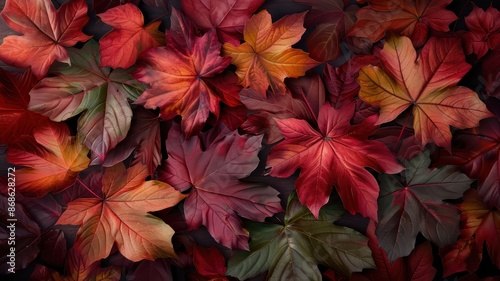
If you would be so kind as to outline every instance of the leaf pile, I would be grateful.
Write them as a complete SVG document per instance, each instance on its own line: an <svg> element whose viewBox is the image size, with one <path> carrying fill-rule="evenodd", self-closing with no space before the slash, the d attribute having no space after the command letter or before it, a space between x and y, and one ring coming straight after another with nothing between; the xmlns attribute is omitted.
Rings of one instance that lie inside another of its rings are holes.
<svg viewBox="0 0 500 281"><path fill-rule="evenodd" d="M0 188L1 240L0 273L19 280L371 280L496 280L500 278L500 2L485 0L113 0L0 0ZM15 262L6 254L15 253ZM13 239L12 222L16 227Z"/></svg>

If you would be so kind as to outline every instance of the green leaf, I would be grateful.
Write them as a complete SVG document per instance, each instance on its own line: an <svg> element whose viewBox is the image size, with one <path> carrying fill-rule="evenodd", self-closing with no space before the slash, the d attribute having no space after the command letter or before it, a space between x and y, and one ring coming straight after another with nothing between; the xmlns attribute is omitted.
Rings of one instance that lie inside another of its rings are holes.
<svg viewBox="0 0 500 281"><path fill-rule="evenodd" d="M31 97L28 109L47 116L52 120L60 122L82 113L78 121L78 136L92 152L92 164L102 163L109 151L125 138L130 127L132 112L128 100L134 101L145 89L146 85L137 81L129 74L130 70L117 69L113 70L108 67L100 67L99 44L92 39L81 49L68 49L71 65L60 63L55 63L50 70L57 76L44 78L30 92Z"/></svg>
<svg viewBox="0 0 500 281"><path fill-rule="evenodd" d="M459 235L459 227L460 213L457 207L442 200L449 199L457 199L462 197L463 192L469 188L472 181L465 175L456 170L455 166L445 166L432 170L428 169L430 164L429 151L420 154L409 161L405 161L406 169L399 175L385 175L380 176L379 218L379 223L376 232L380 245L387 253L388 257L391 262L400 257L409 255L415 245L416 237L420 231L430 241L441 247L454 243Z"/></svg>
<svg viewBox="0 0 500 281"><path fill-rule="evenodd" d="M331 267L336 271L347 276L356 271L360 271L364 268L371 268L375 266L371 255L371 251L367 245L368 238L349 228L332 224L333 220L341 215L341 210L335 209L330 205L323 207L317 220L308 209L300 204L294 192L289 199L284 225L265 223L248 222L246 226L250 234L251 240L249 244L250 251L240 251L229 260L227 274L243 280L253 277L262 272L268 270L268 280L321 280L321 273L316 265L320 264Z"/></svg>

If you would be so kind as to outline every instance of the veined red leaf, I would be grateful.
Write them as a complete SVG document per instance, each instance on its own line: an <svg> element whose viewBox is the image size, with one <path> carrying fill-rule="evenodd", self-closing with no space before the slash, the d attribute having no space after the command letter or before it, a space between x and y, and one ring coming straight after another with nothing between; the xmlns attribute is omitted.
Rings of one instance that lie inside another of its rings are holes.
<svg viewBox="0 0 500 281"><path fill-rule="evenodd" d="M205 226L216 241L229 248L247 249L248 234L241 225L241 221L238 215L255 221L262 221L266 218L282 210L277 191L270 187L255 183L246 183L238 180L247 176L256 168L259 161L258 154L260 150L262 137L244 135L240 136L237 131L230 132L226 129L219 131L217 127L205 134L203 140L196 136L187 139L180 131L179 126L174 126L170 129L166 145L169 157L160 171L159 177L182 192L190 191L184 205L184 212L188 225L194 229Z"/></svg>
<svg viewBox="0 0 500 281"><path fill-rule="evenodd" d="M78 121L78 137L92 152L92 164L98 164L103 162L108 152L124 139L130 127L132 112L128 100L135 100L144 90L146 86L133 79L127 70L120 69L112 70L108 67L100 67L99 47L95 41L91 40L81 49L70 49L69 52L72 64L55 64L52 70L58 76L45 78L30 91L31 98L28 109L44 115L55 121L63 121L83 112Z"/></svg>
<svg viewBox="0 0 500 281"><path fill-rule="evenodd" d="M19 68L26 68L31 66L34 75L39 79L45 76L51 64L55 61L65 62L70 63L71 59L65 47L70 47L75 45L79 41L84 42L91 38L81 31L88 21L87 10L87 5L85 0L75 0L61 6L57 11L50 0L7 0L1 15L7 24L14 30L24 35L12 35L5 38L0 46L0 60L6 63Z"/></svg>
<svg viewBox="0 0 500 281"><path fill-rule="evenodd" d="M118 164L105 170L101 183L102 187L102 197L95 194L95 198L80 198L69 203L68 207L56 223L60 225L68 224L80 226L77 235L77 239L74 246L82 256L84 267L88 266L95 262L108 256L115 242L121 254L128 259L135 262L145 259L150 260L163 257L176 257L171 240L175 230L158 218L147 213L164 209L175 205L186 197L167 184L156 180L143 181L149 174L146 165L138 164L126 170L123 164Z"/></svg>
<svg viewBox="0 0 500 281"><path fill-rule="evenodd" d="M221 84L216 75L221 74L229 64L231 59L220 57L220 51L221 45L218 41L215 31L211 30L200 37L196 37L193 25L178 11L174 9L171 18L171 30L167 31L167 38L168 46L149 49L141 54L138 67L133 74L139 81L149 83L150 87L137 99L136 103L151 109L159 107L161 111L160 116L165 119L171 119L178 115L182 117L182 128L188 137L199 133L212 112L218 119L220 110L219 101L232 106L238 105L239 99L237 95L240 88L231 82L231 74L224 74L227 80L225 84Z"/></svg>
<svg viewBox="0 0 500 281"><path fill-rule="evenodd" d="M469 30L464 36L463 38L465 42L465 49L467 54L475 53L480 60L489 50L496 50L500 48L500 22L496 19L500 18L500 11L491 6L485 11L473 4L473 11L464 19Z"/></svg>
<svg viewBox="0 0 500 281"><path fill-rule="evenodd" d="M383 173L399 173L403 168L397 164L394 157L382 143L367 139L375 130L375 116L370 117L360 124L351 126L350 121L354 114L354 103L337 110L326 103L320 110L318 121L319 130L312 128L306 121L293 118L276 120L279 128L285 140L273 147L268 157L267 164L271 169L269 175L277 177L287 177L300 168L301 172L296 182L296 188L299 199L317 218L320 208L328 202L334 184L347 211L353 214L358 212L367 217L377 220L377 209L378 185L376 179L363 167L369 167Z"/></svg>

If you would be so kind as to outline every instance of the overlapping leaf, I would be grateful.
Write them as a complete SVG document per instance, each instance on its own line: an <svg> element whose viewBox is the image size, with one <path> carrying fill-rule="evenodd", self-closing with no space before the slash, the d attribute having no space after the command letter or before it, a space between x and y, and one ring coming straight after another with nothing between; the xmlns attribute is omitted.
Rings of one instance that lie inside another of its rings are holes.
<svg viewBox="0 0 500 281"><path fill-rule="evenodd" d="M343 213L330 205L322 210L317 218L310 213L308 209L300 204L294 195L289 197L287 209L283 225L250 222L246 225L252 238L250 245L250 251L242 251L233 256L229 262L227 274L243 280L253 277L262 272L268 271L267 280L322 280L320 271L316 265L320 264L330 267L348 277L352 272L360 271L364 268L372 268L374 265L370 250L367 245L368 239L359 233L349 228L332 224Z"/></svg>
<svg viewBox="0 0 500 281"><path fill-rule="evenodd" d="M451 137L450 126L461 128L469 128L478 126L481 119L493 116L474 91L462 86L455 86L471 66L465 62L460 40L450 38L440 39L433 37L424 47L417 60L417 55L409 38L405 37L393 37L384 44L384 49L380 53L381 67L371 66L366 66L361 69L358 80L361 87L359 97L370 104L380 107L380 117L377 123L380 124L392 121L408 108L412 106L413 126L417 139L424 145L430 141L450 151Z"/></svg>
<svg viewBox="0 0 500 281"><path fill-rule="evenodd" d="M351 30L348 35L358 37L366 37L373 43L383 38L386 32L394 32L410 38L415 47L421 47L427 40L430 29L445 32L449 32L449 24L455 21L457 17L454 13L444 8L453 0L368 0L369 4L361 9L356 13L357 21Z"/></svg>
<svg viewBox="0 0 500 281"><path fill-rule="evenodd" d="M102 197L95 194L95 198L79 198L69 203L68 207L56 223L60 225L68 224L80 226L77 235L77 239L74 246L83 257L83 266L86 267L99 260L108 256L115 242L121 254L128 259L135 262L145 259L152 260L159 258L176 256L171 240L175 230L158 218L147 213L160 210L174 206L186 197L167 184L156 180L143 181L149 174L146 166L138 164L126 170L123 164L119 164L106 169L100 181L102 188Z"/></svg>
<svg viewBox="0 0 500 281"><path fill-rule="evenodd" d="M375 130L375 116L369 117L359 125L351 125L350 121L354 114L354 103L339 110L335 109L328 104L324 104L320 110L318 120L319 130L313 129L306 121L293 118L276 121L285 140L274 147L268 157L267 164L270 168L270 176L287 177L300 168L300 174L296 182L296 188L299 200L317 217L321 207L328 202L334 184L346 210L353 214L358 212L367 217L377 220L377 209L378 185L376 179L363 167L370 167L380 172L391 173L398 173L403 168L397 164L393 156L381 143L367 139Z"/></svg>
<svg viewBox="0 0 500 281"><path fill-rule="evenodd" d="M282 93L286 92L286 87L283 81L287 77L298 77L304 75L305 71L319 64L309 57L307 53L299 49L290 48L292 45L298 42L305 30L303 26L305 13L291 15L283 17L279 21L272 23L271 16L265 9L251 18L247 21L243 32L245 43L238 46L228 43L223 44L223 54L232 58L232 64L236 65L239 83L245 87L251 87L260 94L264 96L269 86L273 92Z"/></svg>
<svg viewBox="0 0 500 281"><path fill-rule="evenodd" d="M92 38L81 31L88 21L87 10L87 5L85 0L75 0L63 5L57 11L50 0L8 0L1 14L6 23L14 30L24 35L12 35L5 38L0 46L0 60L8 64L21 68L31 67L33 74L40 79L46 74L51 64L55 61L65 62L69 63L71 59L65 47L70 47L75 45L79 41L84 42Z"/></svg>
<svg viewBox="0 0 500 281"><path fill-rule="evenodd" d="M318 61L327 61L337 59L342 52L340 43L354 24L356 20L355 14L358 9L358 6L345 4L344 0L295 0L295 2L312 6L312 8L306 16L305 23L306 27L316 26L314 30L309 36L307 40L307 46L311 57Z"/></svg>
<svg viewBox="0 0 500 281"><path fill-rule="evenodd" d="M464 19L469 30L464 36L465 46L467 54L473 53L477 54L478 59L483 57L489 50L495 50L500 48L500 22L496 19L500 18L500 12L491 5L486 11L474 5L472 12Z"/></svg>
<svg viewBox="0 0 500 281"><path fill-rule="evenodd" d="M87 155L88 149L79 142L75 142L71 136L69 130L65 124L50 123L43 126L38 127L33 130L33 136L27 136L13 144L9 148L7 152L7 161L15 165L25 166L25 168L16 170L16 191L21 193L26 196L40 197L50 192L58 192L64 190L75 182L79 172L88 167L90 161Z"/></svg>
<svg viewBox="0 0 500 281"><path fill-rule="evenodd" d="M400 177L385 175L380 176L379 217L380 221L376 231L380 246L386 251L388 257L391 262L410 253L414 247L417 234L421 233L430 241L441 247L451 244L456 241L459 234L460 211L453 205L442 201L446 199L456 199L462 197L463 192L469 188L472 181L465 175L455 170L454 166L447 166L431 170L427 169L430 164L429 151L420 154L411 160L405 162L406 169L401 173Z"/></svg>
<svg viewBox="0 0 500 281"><path fill-rule="evenodd" d="M133 75L140 81L151 85L135 102L153 110L159 106L161 111L160 116L165 119L171 119L178 115L182 116L182 127L188 137L195 134L199 133L211 113L218 118L220 109L219 102L223 102L231 106L239 105L238 93L240 88L236 86L236 78L229 74L220 75L229 64L231 59L220 57L220 51L221 45L218 40L214 30L209 31L200 37L196 36L194 26L178 11L174 9L171 19L171 30L167 31L167 47L152 48L142 53L139 65Z"/></svg>
<svg viewBox="0 0 500 281"><path fill-rule="evenodd" d="M218 36L222 42L229 42L237 46L243 37L242 35L245 23L257 9L257 8L263 4L264 0L185 0L180 3L185 14L201 29L206 31L216 27Z"/></svg>
<svg viewBox="0 0 500 281"><path fill-rule="evenodd" d="M156 21L144 27L144 19L142 14L138 7L128 2L127 4L118 6L98 15L103 22L115 28L99 41L100 45L101 66L109 66L113 68L118 68L120 67L125 69L133 66L140 52L147 49L160 46L165 40L163 33L159 32L158 28L161 22Z"/></svg>
<svg viewBox="0 0 500 281"><path fill-rule="evenodd" d="M188 225L195 229L204 225L216 241L229 248L247 249L248 234L241 225L242 223L238 215L256 221L262 221L267 217L281 211L280 201L277 196L278 192L270 187L255 183L246 183L239 180L249 175L257 166L259 159L257 155L261 147L262 137L244 135L240 136L237 131L229 132L226 128L220 132L213 130L203 141L198 137L192 137L186 140L184 134L180 133L179 127L175 126L170 129L166 145L169 155L160 174L160 178L183 192L190 190L189 194L184 205L184 212ZM205 149L201 148L203 143Z"/></svg>
<svg viewBox="0 0 500 281"><path fill-rule="evenodd" d="M66 64L57 64L51 69L58 76L45 78L30 91L31 98L28 109L44 115L55 121L62 121L82 113L78 121L78 136L92 152L92 163L97 164L103 162L108 152L124 139L130 127L132 112L128 100L134 100L145 90L145 85L133 79L125 69L112 70L108 67L100 67L99 45L91 39L82 49L70 49L71 66Z"/></svg>

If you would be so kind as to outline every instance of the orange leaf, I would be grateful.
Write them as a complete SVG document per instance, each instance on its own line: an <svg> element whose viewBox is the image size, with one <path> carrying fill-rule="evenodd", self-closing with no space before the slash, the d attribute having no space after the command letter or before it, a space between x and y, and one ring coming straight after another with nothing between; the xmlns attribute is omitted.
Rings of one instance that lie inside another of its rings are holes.
<svg viewBox="0 0 500 281"><path fill-rule="evenodd" d="M96 194L96 198L80 198L69 203L67 209L55 224L69 224L81 226L77 233L77 239L74 247L79 250L84 258L84 265L88 266L94 262L108 256L115 241L121 254L130 260L136 262L143 259L154 260L155 258L176 256L171 241L174 231L171 227L158 218L146 212L158 211L175 205L182 200L185 196L167 184L156 180L143 181L149 174L147 166L140 164L134 166L126 170L122 163L106 169L102 178L102 198Z"/></svg>
<svg viewBox="0 0 500 281"><path fill-rule="evenodd" d="M270 15L265 9L248 20L244 29L244 39L246 42L239 46L235 46L230 43L223 44L223 53L232 58L232 64L237 66L237 74L239 79L239 83L245 87L251 87L264 97L269 85L274 92L285 92L286 87L283 81L287 77L295 77L303 76L307 70L319 64L309 57L308 54L301 50L291 48L291 46L299 41L305 30L303 25L305 13L295 14L284 17L273 24Z"/></svg>
<svg viewBox="0 0 500 281"><path fill-rule="evenodd" d="M45 76L50 66L55 60L68 63L70 62L69 55L64 47L70 47L74 45L79 41L84 42L91 38L81 31L88 21L87 10L87 5L85 0L76 0L62 5L57 11L50 0L7 0L5 7L1 14L6 23L14 30L25 35L20 36L14 35L4 38L3 43L0 47L0 60L8 64L21 68L26 68L31 66L33 73L39 79Z"/></svg>
<svg viewBox="0 0 500 281"><path fill-rule="evenodd" d="M60 192L74 183L79 172L83 170L88 166L90 161L87 155L88 149L80 143L74 143L67 126L63 123L48 123L45 125L34 129L33 136L27 136L12 144L7 151L7 159L10 163L27 167L16 171L16 184L17 190L25 196L33 196L40 197L50 192Z"/></svg>
<svg viewBox="0 0 500 281"><path fill-rule="evenodd" d="M393 37L386 42L379 56L381 61L381 68L374 66L366 66L361 69L358 80L361 87L359 97L366 102L381 108L378 124L390 122L411 106L414 119L415 136L423 145L432 142L450 151L451 137L450 125L461 129L474 127L478 126L481 119L493 116L474 91L462 86L455 86L470 68L470 65L466 63L460 40L449 38L442 39L432 38L424 47L418 59L416 52L409 38L405 37Z"/></svg>
<svg viewBox="0 0 500 281"><path fill-rule="evenodd" d="M100 41L101 66L109 66L113 68L129 68L134 64L140 52L153 47L157 47L164 43L165 39L163 34L157 30L161 22L159 21L154 22L144 27L144 19L142 14L138 7L128 2L127 4L115 7L97 15L103 20L103 22L113 27L114 30L105 35Z"/></svg>

